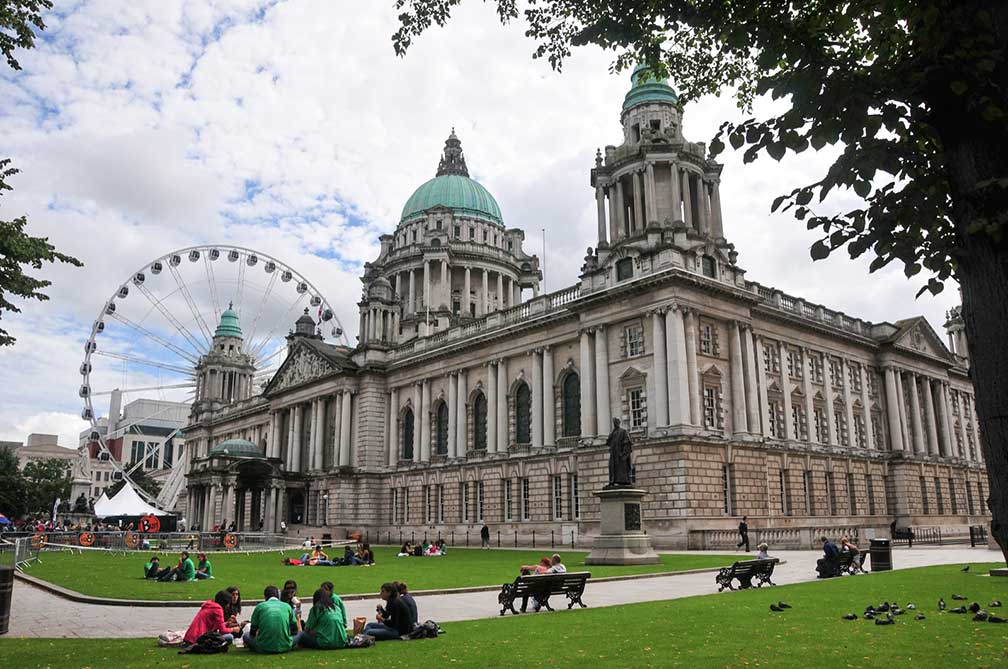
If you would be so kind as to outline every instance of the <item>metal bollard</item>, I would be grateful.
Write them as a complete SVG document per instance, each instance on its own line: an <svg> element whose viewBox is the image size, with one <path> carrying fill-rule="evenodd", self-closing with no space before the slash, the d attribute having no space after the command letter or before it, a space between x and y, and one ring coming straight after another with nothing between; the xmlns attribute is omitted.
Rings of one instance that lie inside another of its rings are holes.
<svg viewBox="0 0 1008 669"><path fill-rule="evenodd" d="M501 533L498 529L497 536L498 534L497 538L498 548L502 547L501 546Z"/></svg>
<svg viewBox="0 0 1008 669"><path fill-rule="evenodd" d="M466 534L466 547L469 547L469 532L467 529Z"/></svg>
<svg viewBox="0 0 1008 669"><path fill-rule="evenodd" d="M554 530L551 529L551 536L550 547L553 548L555 547L554 534Z"/></svg>
<svg viewBox="0 0 1008 669"><path fill-rule="evenodd" d="M514 535L514 547L517 548L518 546L517 530L515 530Z"/></svg>
<svg viewBox="0 0 1008 669"><path fill-rule="evenodd" d="M571 532L571 548L574 549L575 547L575 534L573 530Z"/></svg>

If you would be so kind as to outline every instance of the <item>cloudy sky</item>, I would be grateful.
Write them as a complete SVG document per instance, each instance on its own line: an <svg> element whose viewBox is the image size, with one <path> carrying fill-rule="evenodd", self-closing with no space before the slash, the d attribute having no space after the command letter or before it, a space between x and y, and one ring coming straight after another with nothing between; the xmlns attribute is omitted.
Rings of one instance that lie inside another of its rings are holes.
<svg viewBox="0 0 1008 669"><path fill-rule="evenodd" d="M528 247L539 253L546 229L546 290L574 284L585 247L594 245L594 196L588 181L596 147L620 142L619 110L630 76L609 74L611 55L595 49L578 49L559 75L529 56L533 47L519 26L501 28L489 3L467 2L448 27L425 34L403 60L394 56L390 38L397 25L392 0L370 2L290 0L286 1L59 2L35 51L18 53L23 73L0 69L0 153L11 156L22 171L1 203L0 217L29 216L30 230L84 261L86 268L46 267L52 301L26 304L24 314L4 318L4 327L19 338L15 348L0 350L0 439L23 440L29 432L54 432L69 446L80 428L79 369L90 328L106 301L139 268L174 249L201 244L230 244L261 250L289 264L318 287L354 338L361 264L377 256L377 236L394 230L402 205L416 186L433 176L444 140L453 126L462 142L471 174L496 196L508 225L526 229ZM730 150L723 155L722 196L726 236L735 243L749 278L873 322L924 314L940 333L945 310L956 301L956 292L914 300L919 283L906 280L896 267L869 277L866 264L841 257L813 264L806 251L815 237L787 215L770 215L771 199L823 170L830 156L809 153L777 163L767 157L747 166ZM742 118L729 96L699 100L685 108L684 133L691 141L709 141L722 120Z"/></svg>

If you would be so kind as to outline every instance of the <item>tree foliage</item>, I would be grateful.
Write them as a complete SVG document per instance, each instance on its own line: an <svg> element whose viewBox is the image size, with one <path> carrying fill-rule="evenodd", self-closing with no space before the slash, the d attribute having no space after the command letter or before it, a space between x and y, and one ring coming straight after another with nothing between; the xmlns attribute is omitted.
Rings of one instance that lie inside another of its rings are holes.
<svg viewBox="0 0 1008 669"><path fill-rule="evenodd" d="M135 486L142 489L152 496L156 498L161 489L160 483L147 474L142 468L130 474L130 478ZM106 491L107 497L112 497L120 491L125 484L125 480L120 480L109 487Z"/></svg>
<svg viewBox="0 0 1008 669"><path fill-rule="evenodd" d="M0 447L0 511L12 521L22 517L27 512L27 484L18 466L18 460L14 450L6 447Z"/></svg>
<svg viewBox="0 0 1008 669"><path fill-rule="evenodd" d="M21 70L20 64L13 55L16 48L29 49L34 47L35 30L40 31L46 29L41 15L42 11L53 8L51 0L4 0L0 5L0 50L10 67L15 70Z"/></svg>
<svg viewBox="0 0 1008 669"><path fill-rule="evenodd" d="M29 462L25 465L21 472L25 482L27 496L26 503L26 513L48 517L51 513L54 503L57 498L67 502L72 484L68 474L70 465L67 460L53 459Z"/></svg>

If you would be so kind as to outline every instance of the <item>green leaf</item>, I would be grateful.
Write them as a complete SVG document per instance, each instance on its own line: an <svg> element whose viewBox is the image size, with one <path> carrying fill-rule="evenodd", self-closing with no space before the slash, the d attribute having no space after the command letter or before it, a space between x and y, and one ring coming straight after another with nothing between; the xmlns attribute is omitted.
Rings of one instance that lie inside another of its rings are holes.
<svg viewBox="0 0 1008 669"><path fill-rule="evenodd" d="M771 213L776 212L782 203L787 199L787 195L781 195L774 199L771 209Z"/></svg>
<svg viewBox="0 0 1008 669"><path fill-rule="evenodd" d="M718 155L724 151L725 147L724 143L718 138L711 141L710 147L709 148L710 156L714 157Z"/></svg>
<svg viewBox="0 0 1008 669"><path fill-rule="evenodd" d="M806 189L798 193L795 199L796 203L801 206L807 205L811 201L813 194L811 190Z"/></svg>
<svg viewBox="0 0 1008 669"><path fill-rule="evenodd" d="M866 198L869 194L871 189L871 183L865 180L858 180L853 183L853 188L856 194L862 198Z"/></svg>
<svg viewBox="0 0 1008 669"><path fill-rule="evenodd" d="M768 154L777 161L781 160L785 154L786 148L784 144L780 142L772 142L767 147Z"/></svg>
<svg viewBox="0 0 1008 669"><path fill-rule="evenodd" d="M821 260L827 258L830 254L830 247L821 240L818 240L811 246L810 253L812 260Z"/></svg>
<svg viewBox="0 0 1008 669"><path fill-rule="evenodd" d="M956 80L950 83L950 87L953 92L957 95L962 95L968 90L968 86L965 82Z"/></svg>
<svg viewBox="0 0 1008 669"><path fill-rule="evenodd" d="M740 132L737 131L732 133L729 137L729 141L733 149L739 149L744 143L744 138Z"/></svg>

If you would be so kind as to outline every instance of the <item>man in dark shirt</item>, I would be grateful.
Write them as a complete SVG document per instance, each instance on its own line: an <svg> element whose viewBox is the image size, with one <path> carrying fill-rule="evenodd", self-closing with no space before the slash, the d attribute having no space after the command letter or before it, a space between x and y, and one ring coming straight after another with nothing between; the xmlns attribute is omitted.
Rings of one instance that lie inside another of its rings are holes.
<svg viewBox="0 0 1008 669"><path fill-rule="evenodd" d="M823 543L824 558L828 559L833 559L839 557L839 550L834 542L833 542L824 536L820 538Z"/></svg>
<svg viewBox="0 0 1008 669"><path fill-rule="evenodd" d="M834 542L824 536L820 538L823 544L823 550L824 556L818 560L816 569L819 578L826 578L839 576L839 550Z"/></svg>
<svg viewBox="0 0 1008 669"><path fill-rule="evenodd" d="M739 524L738 529L740 541L737 545L737 547L745 546L746 552L750 552L748 533L747 516L743 516L742 520Z"/></svg>
<svg viewBox="0 0 1008 669"><path fill-rule="evenodd" d="M380 598L386 602L384 608L378 613L377 622L368 623L362 633L372 636L377 640L395 640L409 634L412 628L410 610L406 603L400 598L396 584L389 582L381 585Z"/></svg>
<svg viewBox="0 0 1008 669"><path fill-rule="evenodd" d="M410 612L410 629L415 628L418 623L418 611L416 601L409 592L407 584L399 581L396 585L399 593L399 597L406 605Z"/></svg>

